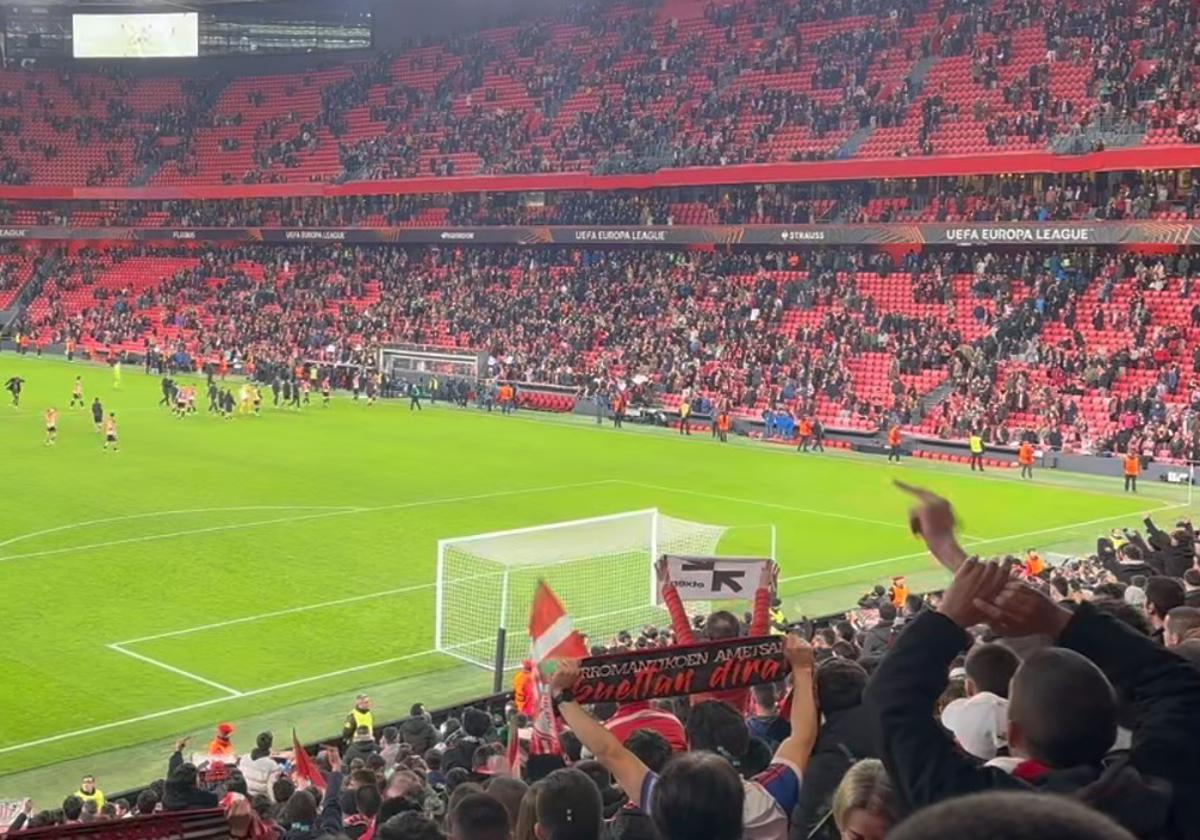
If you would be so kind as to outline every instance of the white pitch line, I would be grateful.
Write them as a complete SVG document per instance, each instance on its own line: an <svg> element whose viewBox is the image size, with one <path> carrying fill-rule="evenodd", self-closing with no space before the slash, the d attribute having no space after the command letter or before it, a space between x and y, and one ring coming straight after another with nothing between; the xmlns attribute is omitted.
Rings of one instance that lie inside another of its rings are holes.
<svg viewBox="0 0 1200 840"><path fill-rule="evenodd" d="M201 676L141 654L125 649L118 644L107 644L109 649L186 678L220 690L233 697L240 697L244 693L237 690Z"/></svg>
<svg viewBox="0 0 1200 840"><path fill-rule="evenodd" d="M1024 538L1089 526L1137 515L1145 515L1179 507L1187 507L1186 503L1161 506L1145 511L1116 515L1039 530L990 538L967 537L963 543L963 548ZM904 560L928 556L928 550L870 561L834 569L812 572L780 579L779 583L785 583L879 566Z"/></svg>
<svg viewBox="0 0 1200 840"><path fill-rule="evenodd" d="M908 525L899 523L816 509L803 508L769 501L743 498L686 489L625 480L620 480L620 483L641 488L688 495L736 503L755 505L809 515L839 519L909 531Z"/></svg>
<svg viewBox="0 0 1200 840"><path fill-rule="evenodd" d="M245 506L202 508L159 511L110 517L72 523L19 535L0 542L0 548L25 540L69 530L116 522L175 515L188 515L206 513L217 513L272 510L278 511L289 510L304 510L341 511L361 509L353 506L309 505L276 505L272 506Z"/></svg>
<svg viewBox="0 0 1200 840"><path fill-rule="evenodd" d="M0 556L0 563L15 560L57 555L66 553L201 534L241 529L276 524L382 511L399 510L503 497L528 493L548 492L614 483L617 479L604 479L594 481L505 490L464 496L439 498L371 507L340 508L320 513L294 517L284 517L141 536L12 555Z"/></svg>
<svg viewBox="0 0 1200 840"><path fill-rule="evenodd" d="M333 677L370 669L439 653L438 650L428 650L399 656L319 674L244 692L240 696L249 697L276 691Z"/></svg>
<svg viewBox="0 0 1200 840"><path fill-rule="evenodd" d="M206 527L159 534L153 534L120 539L12 555L0 556L0 563L18 560L57 555L82 551L175 538L185 536L220 532L282 523L297 522L360 513L366 509L351 508L342 510L294 517L284 517L233 524Z"/></svg>
<svg viewBox="0 0 1200 840"><path fill-rule="evenodd" d="M25 743L0 747L0 755L60 741L92 734L196 710L234 700L261 695L306 683L430 655L437 654L436 650L429 650L364 664L282 683L241 692L236 695L231 694L121 720L106 723L41 738Z"/></svg>
<svg viewBox="0 0 1200 840"><path fill-rule="evenodd" d="M382 598L398 594L435 588L436 581L366 594L353 596L247 616L130 639L115 643L117 645L130 645L143 642L186 635L207 630L220 628L319 609Z"/></svg>

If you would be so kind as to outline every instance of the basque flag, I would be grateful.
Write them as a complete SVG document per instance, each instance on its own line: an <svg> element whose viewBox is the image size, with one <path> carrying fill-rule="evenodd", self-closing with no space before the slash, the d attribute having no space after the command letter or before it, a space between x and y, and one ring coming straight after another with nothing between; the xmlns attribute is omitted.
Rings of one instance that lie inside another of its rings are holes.
<svg viewBox="0 0 1200 840"><path fill-rule="evenodd" d="M561 602L544 581L539 581L533 600L529 622L534 698L534 711L530 749L531 755L558 754L562 751L558 738L558 723L553 711L550 687L545 666L549 664L552 673L554 660L586 657L587 650L582 636L574 630L571 620Z"/></svg>

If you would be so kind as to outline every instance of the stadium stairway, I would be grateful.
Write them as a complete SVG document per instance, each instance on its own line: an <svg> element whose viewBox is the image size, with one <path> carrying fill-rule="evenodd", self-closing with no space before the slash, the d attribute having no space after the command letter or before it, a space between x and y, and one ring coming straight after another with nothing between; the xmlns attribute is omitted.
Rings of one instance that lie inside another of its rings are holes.
<svg viewBox="0 0 1200 840"><path fill-rule="evenodd" d="M150 161L144 165L140 171L131 179L131 186L146 186L160 170L162 166L162 162L158 161Z"/></svg>
<svg viewBox="0 0 1200 840"><path fill-rule="evenodd" d="M59 262L60 255L58 251L51 250L45 253L37 271L31 273L28 279L16 293L6 308L0 311L0 334L4 333L9 325L22 315L28 306L41 292L43 285ZM30 259L35 258L30 254Z"/></svg>
<svg viewBox="0 0 1200 840"><path fill-rule="evenodd" d="M923 407L923 412L926 417L943 402L947 399L953 389L953 381L948 378L930 391L920 397Z"/></svg>
<svg viewBox="0 0 1200 840"><path fill-rule="evenodd" d="M843 159L853 157L859 148L871 135L873 131L873 127L868 126L857 129L836 151L834 156L839 159Z"/></svg>

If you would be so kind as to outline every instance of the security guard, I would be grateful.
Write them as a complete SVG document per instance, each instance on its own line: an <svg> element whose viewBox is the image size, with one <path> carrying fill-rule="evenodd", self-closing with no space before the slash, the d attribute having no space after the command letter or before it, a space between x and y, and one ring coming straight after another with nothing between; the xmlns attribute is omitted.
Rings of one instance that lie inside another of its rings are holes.
<svg viewBox="0 0 1200 840"><path fill-rule="evenodd" d="M370 698L366 694L361 694L356 697L355 706L347 716L343 728L343 740L348 743L352 740L359 727L366 727L369 731L374 732L372 706Z"/></svg>
<svg viewBox="0 0 1200 840"><path fill-rule="evenodd" d="M1141 465L1139 456L1134 451L1128 451L1123 460L1124 488L1125 492L1130 492L1137 493L1137 480L1141 470Z"/></svg>
<svg viewBox="0 0 1200 840"><path fill-rule="evenodd" d="M972 471L984 471L983 458L984 447L982 438L978 432L972 432L969 438L970 460L970 467Z"/></svg>
<svg viewBox="0 0 1200 840"><path fill-rule="evenodd" d="M96 807L97 813L104 805L106 800L102 791L97 788L94 777L88 774L82 778L79 790L72 794L85 802L94 802Z"/></svg>

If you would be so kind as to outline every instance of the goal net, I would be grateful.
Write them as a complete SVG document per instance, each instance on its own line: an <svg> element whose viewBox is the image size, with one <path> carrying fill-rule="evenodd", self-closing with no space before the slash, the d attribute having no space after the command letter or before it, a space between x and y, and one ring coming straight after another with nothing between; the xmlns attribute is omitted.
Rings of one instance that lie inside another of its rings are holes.
<svg viewBox="0 0 1200 840"><path fill-rule="evenodd" d="M716 555L729 527L676 519L649 509L639 511L438 541L435 649L489 669L497 664L498 631L509 631L511 640L503 646L503 668L516 667L527 654L526 628L537 581L543 578L566 605L576 629L602 642L621 630L636 630L648 622L661 626L668 620L666 610L656 604L654 564L661 554Z"/></svg>

